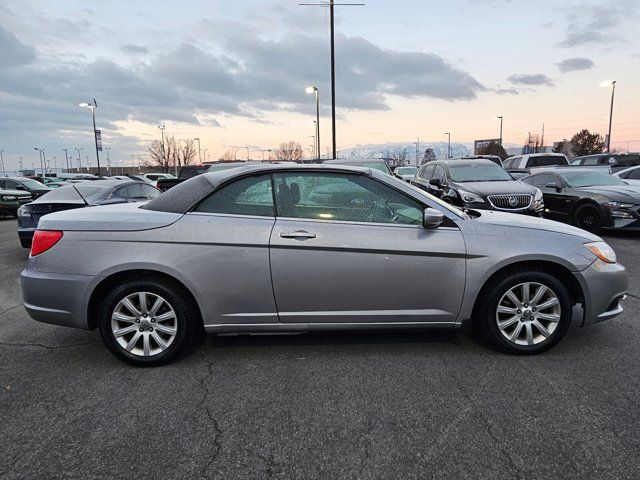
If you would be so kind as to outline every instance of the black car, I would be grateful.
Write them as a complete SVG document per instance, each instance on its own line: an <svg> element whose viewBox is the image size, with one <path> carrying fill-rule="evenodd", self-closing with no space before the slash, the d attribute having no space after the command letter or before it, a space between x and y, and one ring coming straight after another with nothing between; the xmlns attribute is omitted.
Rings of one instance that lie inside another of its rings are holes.
<svg viewBox="0 0 640 480"><path fill-rule="evenodd" d="M619 154L615 153L596 154L574 158L570 163L571 166L588 166L607 167L609 172L614 173L635 166L640 165L640 154L638 153Z"/></svg>
<svg viewBox="0 0 640 480"><path fill-rule="evenodd" d="M542 216L544 209L541 190L516 180L500 166L490 160L484 159L465 160L460 158L430 162L422 166L411 183L416 186L452 204L462 208L497 210L531 215Z"/></svg>
<svg viewBox="0 0 640 480"><path fill-rule="evenodd" d="M38 181L30 178L22 177L4 177L0 179L0 189L24 191L30 193L33 199L35 199L53 190Z"/></svg>
<svg viewBox="0 0 640 480"><path fill-rule="evenodd" d="M640 229L640 188L630 185L616 177L595 169L567 167L539 171L521 180L541 189L544 195L545 217L569 223L582 229L597 233L603 228L632 229Z"/></svg>
<svg viewBox="0 0 640 480"><path fill-rule="evenodd" d="M34 201L20 207L17 212L18 222L18 234L22 247L30 248L34 232L37 228L39 219L46 214L66 210L103 205L146 201L156 197L162 192L145 182L137 181L107 180L96 180L72 184L53 190Z"/></svg>

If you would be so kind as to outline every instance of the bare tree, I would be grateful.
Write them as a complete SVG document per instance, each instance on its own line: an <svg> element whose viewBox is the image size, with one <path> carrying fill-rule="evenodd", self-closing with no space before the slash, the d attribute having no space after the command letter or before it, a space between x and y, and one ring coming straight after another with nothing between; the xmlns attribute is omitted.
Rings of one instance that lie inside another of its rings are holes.
<svg viewBox="0 0 640 480"><path fill-rule="evenodd" d="M181 145L179 140L176 140L174 136L165 137L164 144L158 140L153 140L148 150L150 155L150 160L142 162L146 167L164 173L168 173L184 165L192 164L197 156L197 152L194 140L189 139L184 141L184 145Z"/></svg>
<svg viewBox="0 0 640 480"><path fill-rule="evenodd" d="M234 161L235 159L235 152L232 150L227 150L219 159L219 161L226 162Z"/></svg>
<svg viewBox="0 0 640 480"><path fill-rule="evenodd" d="M281 143L276 153L276 157L278 160L291 161L300 161L303 157L303 152L301 144L297 142L293 141Z"/></svg>

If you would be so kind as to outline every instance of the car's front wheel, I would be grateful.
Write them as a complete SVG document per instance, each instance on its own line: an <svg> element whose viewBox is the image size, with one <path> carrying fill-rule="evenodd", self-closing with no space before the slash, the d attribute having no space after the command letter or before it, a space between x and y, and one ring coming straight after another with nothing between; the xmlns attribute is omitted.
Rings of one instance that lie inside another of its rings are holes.
<svg viewBox="0 0 640 480"><path fill-rule="evenodd" d="M178 285L162 279L134 279L115 287L104 299L100 312L100 332L105 344L118 358L137 366L156 366L164 364L172 360L177 356L188 351L202 333L202 322L192 298Z"/></svg>
<svg viewBox="0 0 640 480"><path fill-rule="evenodd" d="M544 271L521 271L504 275L496 279L483 290L484 298L480 307L477 320L483 333L490 342L503 351L516 354L533 354L542 352L550 348L560 341L565 334L570 324L572 315L572 304L570 295L565 285L554 276Z"/></svg>
<svg viewBox="0 0 640 480"><path fill-rule="evenodd" d="M603 218L600 210L597 206L590 204L583 204L574 211L572 221L573 225L584 230L594 233L599 233L602 229Z"/></svg>

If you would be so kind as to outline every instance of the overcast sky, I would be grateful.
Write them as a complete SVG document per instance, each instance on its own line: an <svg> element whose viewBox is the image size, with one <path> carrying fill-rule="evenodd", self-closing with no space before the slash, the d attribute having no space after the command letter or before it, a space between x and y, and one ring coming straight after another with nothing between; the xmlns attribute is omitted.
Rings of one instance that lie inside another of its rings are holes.
<svg viewBox="0 0 640 480"><path fill-rule="evenodd" d="M63 159L62 148L82 148L93 159L90 112L76 106L95 97L98 103L97 120L113 161L145 154L149 141L160 136L157 124L166 123L166 133L181 138L199 137L211 160L233 147L274 148L282 141L294 139L306 146L312 143L314 103L304 86L315 84L321 89L323 152L330 143L330 124L328 12L323 8L297 6L299 1L213 0L154 1L2 0L0 7L0 149L4 149L7 168L16 168L19 155L27 167L39 157L32 147L45 147L49 158ZM505 142L523 143L528 131L539 132L545 122L547 143L570 136L583 126L606 134L610 90L598 86L604 79L618 80L613 140L615 146L640 151L640 43L637 39L640 10L639 1L507 0L368 0L365 6L337 8L337 92L339 149L361 144L406 141L421 137L424 142L444 140L443 132L452 132L453 142L498 136L497 114L505 117Z"/></svg>

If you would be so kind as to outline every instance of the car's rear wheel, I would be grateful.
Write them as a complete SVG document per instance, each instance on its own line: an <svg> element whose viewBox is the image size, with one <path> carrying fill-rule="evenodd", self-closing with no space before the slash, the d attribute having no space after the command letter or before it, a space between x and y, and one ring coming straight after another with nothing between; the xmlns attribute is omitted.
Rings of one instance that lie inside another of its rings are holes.
<svg viewBox="0 0 640 480"><path fill-rule="evenodd" d="M542 352L550 348L562 339L570 325L572 314L572 305L570 295L566 287L555 277L544 271L521 271L508 274L496 279L482 291L486 296L480 307L478 321L486 339L503 351L516 354L533 354Z"/></svg>
<svg viewBox="0 0 640 480"><path fill-rule="evenodd" d="M181 354L188 352L202 333L203 327L196 307L193 300L179 285L160 279L134 279L114 288L104 299L100 312L100 330L103 340L107 346L118 358L137 366L155 366L165 364Z"/></svg>
<svg viewBox="0 0 640 480"><path fill-rule="evenodd" d="M598 233L602 228L602 214L599 208L594 205L589 204L585 204L578 207L573 214L573 222L574 226L593 233Z"/></svg>

